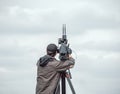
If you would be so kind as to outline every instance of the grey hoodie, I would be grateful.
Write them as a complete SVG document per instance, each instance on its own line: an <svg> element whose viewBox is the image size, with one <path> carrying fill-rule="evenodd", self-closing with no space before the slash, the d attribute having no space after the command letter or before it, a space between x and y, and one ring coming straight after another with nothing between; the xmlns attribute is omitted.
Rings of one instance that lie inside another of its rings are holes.
<svg viewBox="0 0 120 94"><path fill-rule="evenodd" d="M41 57L38 62L41 67L43 67L47 65L48 63L49 62L53 60L54 59L50 56L48 55L44 55L46 56Z"/></svg>
<svg viewBox="0 0 120 94"><path fill-rule="evenodd" d="M47 55L46 55L42 57L38 60L37 65L37 81L36 90L36 94L54 94L55 89L60 78L60 73L61 71L65 71L65 70L69 69L70 65L74 65L74 59L72 58L68 60L67 60L64 62L59 61L52 57Z"/></svg>

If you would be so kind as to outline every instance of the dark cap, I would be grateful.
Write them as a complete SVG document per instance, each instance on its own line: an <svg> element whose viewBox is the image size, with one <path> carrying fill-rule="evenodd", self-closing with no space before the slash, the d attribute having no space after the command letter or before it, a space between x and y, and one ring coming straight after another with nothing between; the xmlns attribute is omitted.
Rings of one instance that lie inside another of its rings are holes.
<svg viewBox="0 0 120 94"><path fill-rule="evenodd" d="M49 44L47 47L47 51L55 53L57 50L57 46L54 44Z"/></svg>

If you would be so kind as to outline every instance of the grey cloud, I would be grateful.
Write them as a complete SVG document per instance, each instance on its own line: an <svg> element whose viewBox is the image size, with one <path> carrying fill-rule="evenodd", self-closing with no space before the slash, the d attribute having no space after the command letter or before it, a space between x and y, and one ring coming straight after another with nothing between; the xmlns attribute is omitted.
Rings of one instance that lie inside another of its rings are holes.
<svg viewBox="0 0 120 94"><path fill-rule="evenodd" d="M37 83L35 81L36 79L34 78L35 74L32 70L32 72L30 71L26 71L26 70L24 71L21 69L19 70L15 71L17 70L12 70L12 72L8 72L8 73L1 74L1 76L0 80L2 80L0 83L1 84L0 87L0 93L4 94L8 94L10 93L17 94L15 93L19 94L23 94L30 93L28 92L34 93L35 88L35 84L33 83ZM27 67L26 68L27 70ZM29 88L26 88L27 87Z"/></svg>
<svg viewBox="0 0 120 94"><path fill-rule="evenodd" d="M114 10L116 9L119 9L119 7L117 7L113 10L109 10L110 5L104 5L103 3L103 6L109 6L108 7L108 9L105 7L105 10L102 6L102 4L94 1L89 4L90 3L85 2L80 1L82 2L75 1L77 2L73 3L73 6L70 5L72 5L71 1L67 8L63 7L63 8L59 6L59 7L56 8L54 4L52 8L41 8L39 7L35 9L27 8L20 6L10 6L10 9L8 6L8 14L9 16L5 16L7 15L6 13L5 15L1 20L3 24L1 25L2 33L19 33L17 32L26 33L32 33L47 32L46 26L48 28L50 32L56 32L56 30L54 27L60 28L58 27L60 26L61 28L61 24L65 23L69 25L70 26L75 27L70 29L73 29L75 33L76 32L84 31L87 29L106 28L119 28L120 18L119 20L119 15L120 15L117 10L114 14ZM10 17L9 11L10 11L12 7L17 9L13 10L13 12L16 14ZM9 30L9 31L5 28L7 27ZM21 3L16 3L17 5ZM106 4L108 1L106 0ZM62 3L63 2L59 3L62 4ZM63 6L65 6L64 3ZM25 2L27 2L26 0ZM9 19L9 23L8 21ZM25 11L26 10L28 11Z"/></svg>
<svg viewBox="0 0 120 94"><path fill-rule="evenodd" d="M119 94L120 92L119 83L120 85L120 77L119 73L120 69L119 59L120 55L120 48L119 50L120 42L119 33L120 29L119 27L120 19L120 15L119 11L120 9L119 4L119 0L90 0L92 1L84 0L62 0L58 1L52 0L53 1L43 0L45 1L40 0L36 0L32 1L28 0L0 0L0 60L0 94L32 94L35 92L36 78L36 62L39 58L41 56L45 53L44 49L48 43L52 42L57 43L59 37L61 37L62 26L63 22L67 24L67 30L68 38L70 41L70 47L75 48L77 56L76 63L75 67L71 70L73 78L72 81L75 88L77 94L81 93L82 94L108 94L106 93L113 94ZM70 89L66 91L71 94Z"/></svg>
<svg viewBox="0 0 120 94"><path fill-rule="evenodd" d="M86 57L84 58L81 56L80 55L78 60L77 61L77 65L76 63L75 69L73 69L72 73L73 79L73 83L76 90L78 92L86 94L97 94L95 93L102 94L100 93L106 94L106 92L110 92L107 90L110 90L111 94L115 93L115 90L117 94L119 94L120 90L119 92L119 83L118 85L119 81L120 75L118 75L119 69L119 62L116 63L116 66L114 60L111 62L112 61L108 59L108 61L104 60L103 61L99 59L100 60L96 59L98 60L92 60ZM115 68L113 68L113 65L115 65ZM102 62L97 62L100 61ZM75 79L77 80L74 80ZM77 84L78 83L80 84Z"/></svg>
<svg viewBox="0 0 120 94"><path fill-rule="evenodd" d="M109 41L97 42L99 43L92 42L88 41L90 42L86 42L85 44L81 45L81 49L85 50L83 49L96 50L101 51L114 52L120 52L120 47L119 49L120 45L120 42L116 42L112 41L114 42Z"/></svg>

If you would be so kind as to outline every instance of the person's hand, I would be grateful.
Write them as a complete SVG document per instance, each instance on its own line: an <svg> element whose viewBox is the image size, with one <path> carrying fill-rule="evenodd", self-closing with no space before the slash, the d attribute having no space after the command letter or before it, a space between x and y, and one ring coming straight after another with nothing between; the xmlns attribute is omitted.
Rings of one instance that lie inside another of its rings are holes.
<svg viewBox="0 0 120 94"><path fill-rule="evenodd" d="M73 55L69 54L69 58L72 58L72 56Z"/></svg>
<svg viewBox="0 0 120 94"><path fill-rule="evenodd" d="M70 78L70 75L67 73L65 73L65 76L68 78Z"/></svg>

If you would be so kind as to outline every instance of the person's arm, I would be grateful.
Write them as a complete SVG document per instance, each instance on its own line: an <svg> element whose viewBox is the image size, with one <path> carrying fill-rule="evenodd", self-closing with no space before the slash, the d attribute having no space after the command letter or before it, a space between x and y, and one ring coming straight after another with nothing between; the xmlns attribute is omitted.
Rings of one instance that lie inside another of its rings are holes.
<svg viewBox="0 0 120 94"><path fill-rule="evenodd" d="M69 59L69 60L64 61L66 62L59 61L61 62L57 63L56 67L55 65L57 71L65 71L73 67L75 63L75 61L70 54Z"/></svg>

